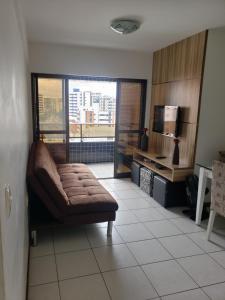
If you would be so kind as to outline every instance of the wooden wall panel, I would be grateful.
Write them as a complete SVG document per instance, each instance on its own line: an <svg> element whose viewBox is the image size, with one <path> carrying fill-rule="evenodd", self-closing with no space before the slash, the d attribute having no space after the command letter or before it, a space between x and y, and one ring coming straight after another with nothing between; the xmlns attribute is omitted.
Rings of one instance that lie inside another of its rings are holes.
<svg viewBox="0 0 225 300"><path fill-rule="evenodd" d="M155 105L176 105L181 107L181 117L180 128L181 133L179 137L180 142L179 146L180 152L180 159L181 163L187 164L191 167L194 163L196 136L197 132L199 107L201 90L202 74L207 33L206 31L200 33L155 52L153 56L152 90L150 111L149 140L149 148L150 152L158 153L172 158L174 146L173 138L157 133L153 132L152 129Z"/></svg>
<svg viewBox="0 0 225 300"><path fill-rule="evenodd" d="M156 84L152 86L151 107L151 119L153 118L154 110L154 105L176 105L181 107L181 122L197 123L198 117L199 101L200 91L201 79L194 79L192 80L186 80L170 82L163 84Z"/></svg>
<svg viewBox="0 0 225 300"><path fill-rule="evenodd" d="M195 124L183 123L181 125L181 134L179 137L179 139L180 163L188 166L192 166L194 162L195 144L196 132L197 128ZM155 132L151 132L149 144L149 151L157 154L160 155L166 156L167 158L171 158L171 162L172 160L173 153L174 147L174 143L173 138L171 138Z"/></svg>
<svg viewBox="0 0 225 300"><path fill-rule="evenodd" d="M204 55L205 42L206 36L206 31L200 33L181 41L159 50L154 53L153 58L153 72L152 76L153 80L153 84L162 83L178 80L181 80L197 78L201 78L202 66Z"/></svg>

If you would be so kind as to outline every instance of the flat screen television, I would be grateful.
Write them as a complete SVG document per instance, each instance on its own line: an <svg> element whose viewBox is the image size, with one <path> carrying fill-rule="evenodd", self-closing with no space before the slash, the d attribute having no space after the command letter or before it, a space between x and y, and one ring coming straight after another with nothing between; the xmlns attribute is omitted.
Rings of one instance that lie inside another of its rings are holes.
<svg viewBox="0 0 225 300"><path fill-rule="evenodd" d="M153 131L156 132L172 137L177 137L179 134L179 125L180 107L178 106L163 106L157 105L155 106L154 107L154 114L153 127Z"/></svg>

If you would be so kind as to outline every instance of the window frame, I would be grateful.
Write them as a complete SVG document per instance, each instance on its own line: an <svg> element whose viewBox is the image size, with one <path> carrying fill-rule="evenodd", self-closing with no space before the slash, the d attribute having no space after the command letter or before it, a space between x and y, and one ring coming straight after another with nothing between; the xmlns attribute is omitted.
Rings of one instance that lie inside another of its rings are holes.
<svg viewBox="0 0 225 300"><path fill-rule="evenodd" d="M93 76L71 75L67 74L37 73L32 71L31 76L31 84L32 106L33 128L33 141L37 141L40 140L40 135L45 133L46 134L65 134L66 154L67 162L69 159L69 138L70 140L69 131L69 87L68 80L83 80L104 81L108 81L117 83L116 103L116 107L115 136L115 144L116 142L118 133L117 130L117 121L119 102L119 87L122 82L132 82L141 83L143 88L141 97L142 97L141 105L140 110L140 128L144 128L145 119L146 97L147 83L146 79L125 78L115 77ZM63 92L64 102L65 124L65 130L45 130L47 131L40 130L39 115L38 87L38 78L63 79ZM137 133L137 129L132 132ZM82 136L81 141L82 143Z"/></svg>

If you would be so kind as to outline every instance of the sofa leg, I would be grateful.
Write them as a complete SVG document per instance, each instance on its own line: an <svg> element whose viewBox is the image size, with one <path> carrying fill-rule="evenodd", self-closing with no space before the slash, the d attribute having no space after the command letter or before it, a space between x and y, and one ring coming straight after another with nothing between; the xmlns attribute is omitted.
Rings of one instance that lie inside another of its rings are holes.
<svg viewBox="0 0 225 300"><path fill-rule="evenodd" d="M107 234L108 237L111 237L112 235L113 221L108 221Z"/></svg>
<svg viewBox="0 0 225 300"><path fill-rule="evenodd" d="M38 246L37 245L37 231L36 230L32 230L31 233L31 245L34 247Z"/></svg>

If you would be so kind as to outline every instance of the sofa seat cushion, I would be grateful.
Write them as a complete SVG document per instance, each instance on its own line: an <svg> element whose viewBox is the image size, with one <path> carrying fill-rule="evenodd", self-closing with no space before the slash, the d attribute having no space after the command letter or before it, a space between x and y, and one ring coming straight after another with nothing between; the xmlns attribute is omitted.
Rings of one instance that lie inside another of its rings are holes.
<svg viewBox="0 0 225 300"><path fill-rule="evenodd" d="M94 179L85 179L81 180L81 179L76 180L72 179L67 179L62 181L63 189L66 190L69 188L81 187L83 188L91 186L100 186L100 184Z"/></svg>
<svg viewBox="0 0 225 300"><path fill-rule="evenodd" d="M71 214L89 213L94 212L106 212L115 211L119 208L117 203L113 198L101 185L96 185L98 186L79 187L67 188L65 190L69 199L70 204L68 208L68 213Z"/></svg>
<svg viewBox="0 0 225 300"><path fill-rule="evenodd" d="M65 174L61 174L60 176L61 182L63 182L69 180L78 181L88 179L94 179L96 180L93 174L83 173L77 174L71 173L67 173Z"/></svg>
<svg viewBox="0 0 225 300"><path fill-rule="evenodd" d="M86 165L82 164L73 164L63 165L61 164L57 166L63 188L69 200L69 205L66 213L70 215L75 214L81 214L101 212L110 212L118 210L118 204L108 192L105 188L102 187L90 170Z"/></svg>
<svg viewBox="0 0 225 300"><path fill-rule="evenodd" d="M76 168L82 167L82 168L84 167L88 169L89 170L87 166L88 165L86 165L82 163L68 163L64 164L57 164L57 168L60 169L71 167L78 167Z"/></svg>
<svg viewBox="0 0 225 300"><path fill-rule="evenodd" d="M108 193L97 181L96 184L87 183L86 186L78 186L75 187L75 186L67 188L65 188L65 191L69 199L69 201L71 196L87 195L91 195L95 193L102 194L108 194Z"/></svg>
<svg viewBox="0 0 225 300"><path fill-rule="evenodd" d="M67 164L69 165L63 164L58 164L57 166L58 172L60 175L69 173L80 174L89 174L93 175L89 168L86 165L82 164Z"/></svg>

